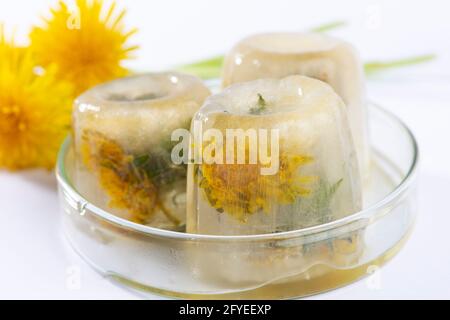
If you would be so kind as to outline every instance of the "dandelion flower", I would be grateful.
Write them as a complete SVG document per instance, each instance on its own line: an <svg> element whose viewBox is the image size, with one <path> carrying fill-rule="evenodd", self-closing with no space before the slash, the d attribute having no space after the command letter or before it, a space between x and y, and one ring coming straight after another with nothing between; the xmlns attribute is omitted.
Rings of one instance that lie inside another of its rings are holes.
<svg viewBox="0 0 450 320"><path fill-rule="evenodd" d="M3 32L0 28L0 167L12 170L40 167L51 169L54 165L57 151L70 126L70 121L71 98L73 94L72 87L66 83L55 79L55 67L49 67L45 74L39 76L33 72L35 65L30 55L25 49L16 47L13 43L6 40Z"/></svg>
<svg viewBox="0 0 450 320"><path fill-rule="evenodd" d="M108 7L104 7L102 0L77 0L75 13L71 11L66 2L60 1L58 7L51 10L51 17L45 20L43 27L35 27L30 34L31 47L38 62L44 67L54 63L58 66L58 76L69 81L75 85L76 93L78 94L95 85L115 78L125 76L128 72L121 64L123 60L131 58L131 54L137 47L128 45L128 40L137 30L125 31L122 21L126 11L117 12L115 1Z"/></svg>
<svg viewBox="0 0 450 320"><path fill-rule="evenodd" d="M220 212L226 212L244 223L249 215L253 214L259 211L269 213L273 204L291 204L295 202L298 197L304 197L310 195L311 191L309 188L311 183L315 181L317 177L301 175L301 167L312 162L314 160L307 156L282 154L280 157L280 165L278 173L274 175L260 175L261 164L204 164L199 167L200 178L199 183L200 188L202 188L209 203Z"/></svg>
<svg viewBox="0 0 450 320"><path fill-rule="evenodd" d="M16 45L11 36L11 39L7 39L5 31L4 25L0 23L0 67L8 65L11 66L11 63L19 64L21 60L24 56L27 51L25 47L21 47Z"/></svg>
<svg viewBox="0 0 450 320"><path fill-rule="evenodd" d="M135 156L126 153L121 146L113 140L98 132L93 130L84 130L82 136L82 145L81 150L83 161L87 168L98 177L100 185L110 198L109 206L112 208L125 209L131 214L131 220L138 223L144 224L148 222L157 210L161 210L165 216L177 226L181 222L167 210L159 198L158 189L150 178L148 172L136 164L137 160Z"/></svg>

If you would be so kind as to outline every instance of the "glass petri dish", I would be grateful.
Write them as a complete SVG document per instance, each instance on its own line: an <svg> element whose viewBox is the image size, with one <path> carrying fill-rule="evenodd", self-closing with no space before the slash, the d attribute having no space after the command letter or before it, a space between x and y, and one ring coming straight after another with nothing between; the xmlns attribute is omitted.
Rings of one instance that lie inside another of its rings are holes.
<svg viewBox="0 0 450 320"><path fill-rule="evenodd" d="M73 248L91 265L104 276L142 293L155 294L177 298L200 299L283 299L312 295L346 285L372 273L388 261L401 249L413 227L416 214L416 182L418 159L417 143L412 133L396 116L380 107L371 104L369 108L369 118L372 149L372 164L371 177L364 187L364 210L336 221L303 229L281 233L245 236L222 236L200 235L158 229L134 223L116 216L87 201L72 186L73 159L70 137L66 140L60 151L56 170L62 213L62 228Z"/></svg>

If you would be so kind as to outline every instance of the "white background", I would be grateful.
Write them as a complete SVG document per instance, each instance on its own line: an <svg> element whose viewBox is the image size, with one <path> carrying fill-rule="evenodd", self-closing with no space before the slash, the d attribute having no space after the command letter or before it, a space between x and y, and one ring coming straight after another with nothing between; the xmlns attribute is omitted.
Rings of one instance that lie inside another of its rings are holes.
<svg viewBox="0 0 450 320"><path fill-rule="evenodd" d="M126 24L140 28L140 32L133 41L141 46L138 58L129 65L136 69L155 70L226 52L237 40L249 34L257 32L287 30L301 30L335 20L346 20L350 25L331 33L354 43L365 60L397 58L426 53L436 53L439 59L426 65L387 72L367 80L370 98L399 115L411 128L417 136L421 150L421 162L418 221L413 235L402 251L380 271L380 286L376 289L365 280L335 291L313 297L313 299L450 298L450 211L449 206L450 184L450 154L449 150L450 130L450 6L447 1L294 1L278 0L178 1L118 0L120 5L128 8ZM58 222L59 211L53 174L39 171L33 171L13 174L0 171L0 298L70 298L124 299L141 297L104 279L73 253L64 240ZM0 0L0 23L5 22L8 30L15 30L18 41L25 42L28 28L34 23L39 23L39 15L45 15L49 4L56 1L40 0ZM70 275L74 272L80 275L80 287L70 286Z"/></svg>

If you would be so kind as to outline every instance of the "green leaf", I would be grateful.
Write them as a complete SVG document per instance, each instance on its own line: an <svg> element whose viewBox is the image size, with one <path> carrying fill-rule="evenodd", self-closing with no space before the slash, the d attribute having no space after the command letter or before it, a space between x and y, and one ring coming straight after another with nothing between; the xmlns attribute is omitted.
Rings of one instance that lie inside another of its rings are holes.
<svg viewBox="0 0 450 320"><path fill-rule="evenodd" d="M150 156L148 155L143 155L139 156L136 156L133 160L133 165L137 167L142 167L146 165L150 159Z"/></svg>
<svg viewBox="0 0 450 320"><path fill-rule="evenodd" d="M250 114L257 115L261 114L267 107L267 103L264 98L263 98L261 94L258 93L258 99L257 106L250 109Z"/></svg>
<svg viewBox="0 0 450 320"><path fill-rule="evenodd" d="M336 29L342 27L347 26L347 22L343 21L336 21L329 23L318 26L311 29L309 30L312 32L325 32Z"/></svg>
<svg viewBox="0 0 450 320"><path fill-rule="evenodd" d="M432 61L437 57L433 54L426 54L428 55L423 55L400 59L388 61L374 61L365 63L364 67L365 71L368 75L388 69L410 66Z"/></svg>
<svg viewBox="0 0 450 320"><path fill-rule="evenodd" d="M175 69L176 70L187 73L193 74L201 78L206 79L216 78L220 77L222 67L224 60L224 56L218 56L204 60L199 61L194 63L181 66Z"/></svg>
<svg viewBox="0 0 450 320"><path fill-rule="evenodd" d="M317 189L312 196L310 203L311 207L310 206L310 211L320 216L320 222L325 223L329 221L331 210L330 212L330 207L332 199L334 195L337 191L343 182L343 178L331 185L323 180L319 180L319 185Z"/></svg>
<svg viewBox="0 0 450 320"><path fill-rule="evenodd" d="M331 199L338 189L343 181L343 178L341 178L341 179L331 186L328 190L327 194L330 199L331 201Z"/></svg>

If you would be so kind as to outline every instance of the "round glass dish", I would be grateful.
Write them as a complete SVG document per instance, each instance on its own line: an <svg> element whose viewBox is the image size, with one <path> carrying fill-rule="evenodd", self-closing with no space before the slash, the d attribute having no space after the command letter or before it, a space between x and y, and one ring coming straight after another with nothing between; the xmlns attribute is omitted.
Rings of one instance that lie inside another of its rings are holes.
<svg viewBox="0 0 450 320"><path fill-rule="evenodd" d="M372 166L371 179L366 184L364 192L365 209L345 218L325 224L294 231L272 234L245 236L219 236L199 235L163 230L133 223L113 215L86 201L71 185L72 166L71 141L67 140L62 147L58 159L57 174L62 212L62 226L71 244L78 253L103 275L139 291L179 298L200 299L271 299L299 297L318 293L336 288L352 282L372 272L389 260L400 250L412 228L416 213L415 190L418 155L417 144L410 130L394 115L379 107L371 105L369 109L372 150Z"/></svg>

